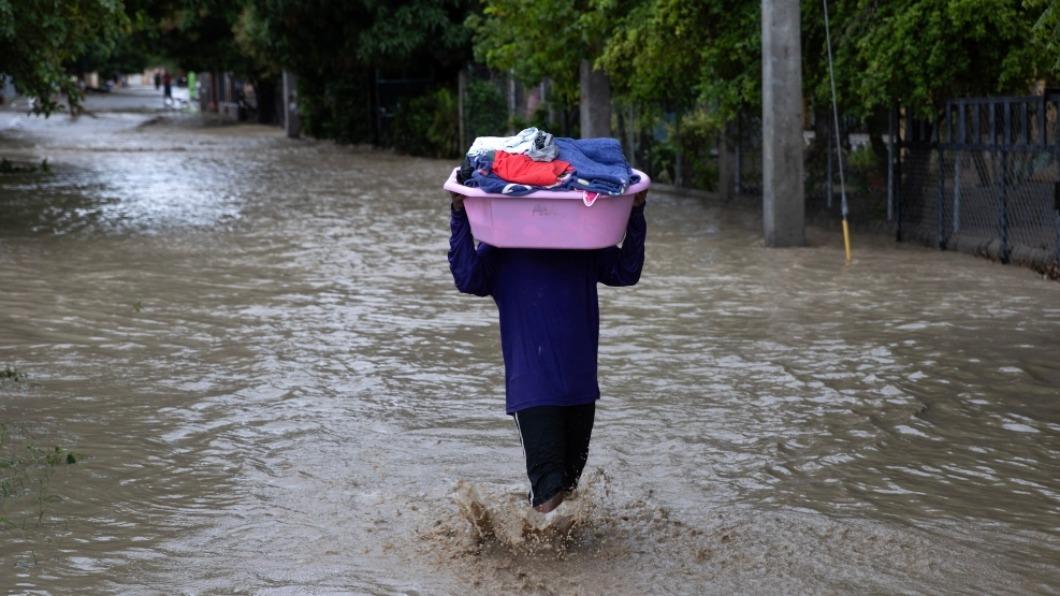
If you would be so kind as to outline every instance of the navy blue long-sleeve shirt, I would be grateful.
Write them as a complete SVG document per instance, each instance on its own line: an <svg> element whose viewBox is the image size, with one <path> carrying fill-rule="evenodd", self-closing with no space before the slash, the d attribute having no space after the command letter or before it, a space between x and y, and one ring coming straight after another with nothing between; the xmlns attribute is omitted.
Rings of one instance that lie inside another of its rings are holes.
<svg viewBox="0 0 1060 596"><path fill-rule="evenodd" d="M462 210L452 210L449 264L456 286L461 292L482 296L492 296L499 310L501 340L506 377L506 411L512 413L534 406L586 404L598 399L597 358L599 331L598 282L614 287L637 284L643 267L646 230L644 207L633 207L622 246L595 250L504 249L484 244L475 247L466 213Z"/></svg>

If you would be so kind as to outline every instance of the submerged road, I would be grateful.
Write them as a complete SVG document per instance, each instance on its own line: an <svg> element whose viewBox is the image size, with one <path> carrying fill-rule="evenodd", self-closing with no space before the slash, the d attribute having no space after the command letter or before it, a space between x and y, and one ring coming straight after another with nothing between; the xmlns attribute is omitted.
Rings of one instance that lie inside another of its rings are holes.
<svg viewBox="0 0 1060 596"><path fill-rule="evenodd" d="M448 204L440 186L453 164L283 137L276 128L205 125L193 117L100 111L95 117L38 119L0 111L0 156L24 164L49 159L50 173L0 174L0 368L19 372L0 381L1 459L33 445L74 450L80 462L25 471L0 500L0 590L13 592L234 593L505 593L1022 592L1057 593L1060 582L1060 288L1026 270L873 238L855 237L855 262L844 267L840 238L811 229L812 246L795 250L764 249L756 216L673 193L649 196L647 260L639 286L601 290L601 399L585 497L593 503L566 552L529 555L495 544L471 545L450 493L460 479L485 487L522 487L522 456L513 425L503 412L503 375L493 303L456 293L447 268Z"/></svg>

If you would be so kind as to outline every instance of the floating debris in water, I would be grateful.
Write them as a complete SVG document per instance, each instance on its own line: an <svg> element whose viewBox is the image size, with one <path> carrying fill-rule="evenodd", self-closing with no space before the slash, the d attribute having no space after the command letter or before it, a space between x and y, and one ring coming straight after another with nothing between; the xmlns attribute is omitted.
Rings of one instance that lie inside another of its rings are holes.
<svg viewBox="0 0 1060 596"><path fill-rule="evenodd" d="M8 365L3 368L0 372L0 380L8 380L16 382L21 382L27 380L27 375L19 370Z"/></svg>
<svg viewBox="0 0 1060 596"><path fill-rule="evenodd" d="M0 174L8 174L31 173L39 172L46 173L51 173L51 167L46 158L41 160L40 164L24 163L12 161L5 158L0 158Z"/></svg>

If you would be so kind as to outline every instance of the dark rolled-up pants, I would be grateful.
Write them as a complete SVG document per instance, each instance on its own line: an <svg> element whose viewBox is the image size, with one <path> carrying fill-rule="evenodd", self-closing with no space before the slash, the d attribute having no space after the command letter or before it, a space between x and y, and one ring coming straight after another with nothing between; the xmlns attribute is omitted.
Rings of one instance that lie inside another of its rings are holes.
<svg viewBox="0 0 1060 596"><path fill-rule="evenodd" d="M526 461L527 473L531 486L529 497L532 506L537 506L547 501L561 491L571 491L576 487L587 460L590 440L595 416L595 403L573 406L541 406L524 409L513 414L517 429L520 435Z"/></svg>

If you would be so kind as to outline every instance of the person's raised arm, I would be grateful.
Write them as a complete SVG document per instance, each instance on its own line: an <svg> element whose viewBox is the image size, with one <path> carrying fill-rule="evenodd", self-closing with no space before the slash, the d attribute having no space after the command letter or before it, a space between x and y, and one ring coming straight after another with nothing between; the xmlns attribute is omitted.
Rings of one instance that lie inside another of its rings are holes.
<svg viewBox="0 0 1060 596"><path fill-rule="evenodd" d="M457 289L461 292L481 296L489 296L491 288L491 262L490 247L482 246L476 251L467 215L463 207L463 196L451 192L452 199L451 212L451 234L448 258L452 275Z"/></svg>
<svg viewBox="0 0 1060 596"><path fill-rule="evenodd" d="M646 224L644 213L647 191L642 191L635 196L625 237L621 247L611 247L598 252L598 280L608 286L630 286L638 283L644 260L644 246L646 234Z"/></svg>

